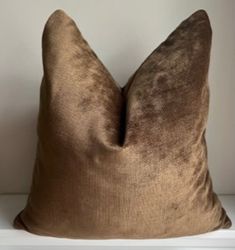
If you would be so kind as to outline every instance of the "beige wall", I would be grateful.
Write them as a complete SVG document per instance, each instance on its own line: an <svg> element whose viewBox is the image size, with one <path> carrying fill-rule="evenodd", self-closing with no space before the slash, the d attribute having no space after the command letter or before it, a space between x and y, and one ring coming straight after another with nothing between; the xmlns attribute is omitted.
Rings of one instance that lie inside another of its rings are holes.
<svg viewBox="0 0 235 250"><path fill-rule="evenodd" d="M208 140L210 169L214 182L215 190L220 193L235 193L235 42L235 0L229 0L110 0L49 0L45 1L27 0L16 1L10 0L0 0L0 193L9 192L27 192L29 188L35 155L36 135L36 120L38 109L39 86L42 74L41 51L41 34L48 15L56 9L60 7L75 19L85 37L118 82L123 86L128 78L150 52L185 18L198 9L204 8L209 14L213 30L213 43L210 74L211 97L209 123L207 136Z"/></svg>

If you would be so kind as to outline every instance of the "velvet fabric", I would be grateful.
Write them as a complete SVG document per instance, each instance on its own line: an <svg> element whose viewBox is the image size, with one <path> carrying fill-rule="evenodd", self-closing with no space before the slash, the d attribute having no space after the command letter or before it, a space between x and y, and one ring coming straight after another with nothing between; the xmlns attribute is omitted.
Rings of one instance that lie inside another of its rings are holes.
<svg viewBox="0 0 235 250"><path fill-rule="evenodd" d="M38 145L32 184L26 207L15 219L14 226L36 234L60 237L100 239L111 238L162 238L198 234L222 228L230 228L231 222L213 190L207 163L207 150L205 136L209 100L208 81L208 71L212 33L208 17L204 10L199 10L179 25L173 33L155 50L149 56L132 76L124 88L118 87L113 78L83 38L75 23L62 11L58 10L52 14L45 26L42 42L44 75L41 86L40 107L38 122Z"/></svg>

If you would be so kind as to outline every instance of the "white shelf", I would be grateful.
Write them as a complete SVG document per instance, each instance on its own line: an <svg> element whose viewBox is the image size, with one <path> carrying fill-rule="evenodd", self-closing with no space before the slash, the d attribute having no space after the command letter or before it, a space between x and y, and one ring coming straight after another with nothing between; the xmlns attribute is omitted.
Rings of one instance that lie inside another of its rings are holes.
<svg viewBox="0 0 235 250"><path fill-rule="evenodd" d="M156 240L158 239L146 240L127 240L123 239L117 240L74 240L40 236L35 235L21 230L17 230L12 227L12 222L17 213L24 207L27 197L26 195L0 195L0 246L65 246L147 246L164 247L175 249L171 247L175 247L178 249L183 247L192 248L190 247L199 248L231 248L235 249L235 225L228 229L220 230L201 235L186 237L168 239L164 239ZM234 225L235 223L235 195L222 195L220 198Z"/></svg>

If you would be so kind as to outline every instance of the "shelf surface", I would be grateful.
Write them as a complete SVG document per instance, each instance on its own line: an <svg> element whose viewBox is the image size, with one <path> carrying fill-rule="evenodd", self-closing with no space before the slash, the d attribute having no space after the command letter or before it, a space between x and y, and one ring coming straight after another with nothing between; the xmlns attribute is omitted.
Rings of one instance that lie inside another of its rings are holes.
<svg viewBox="0 0 235 250"><path fill-rule="evenodd" d="M17 230L12 227L12 223L14 218L17 214L24 206L28 195L0 195L0 246L147 246L170 247L206 247L219 248L224 247L235 248L235 195L220 195L219 197L222 203L233 223L232 227L229 229L218 230L213 232L194 236L165 239L131 240L120 239L102 240L77 240L58 238L39 236L21 230Z"/></svg>

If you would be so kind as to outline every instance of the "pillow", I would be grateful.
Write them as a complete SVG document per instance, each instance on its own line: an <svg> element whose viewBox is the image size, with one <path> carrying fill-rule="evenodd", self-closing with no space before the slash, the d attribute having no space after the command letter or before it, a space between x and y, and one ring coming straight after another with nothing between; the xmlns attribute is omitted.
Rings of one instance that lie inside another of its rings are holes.
<svg viewBox="0 0 235 250"><path fill-rule="evenodd" d="M124 88L118 87L110 74L84 39L73 21L63 11L57 10L49 19L45 27L42 41L44 74L41 86L37 153L32 184L26 207L15 219L14 226L36 234L60 237L100 239L111 238L162 238L198 234L231 226L231 222L212 188L212 182L208 171L205 135L208 112L208 70L211 42L211 29L207 14L203 10L199 10L179 25L176 29L142 64L130 79Z"/></svg>

